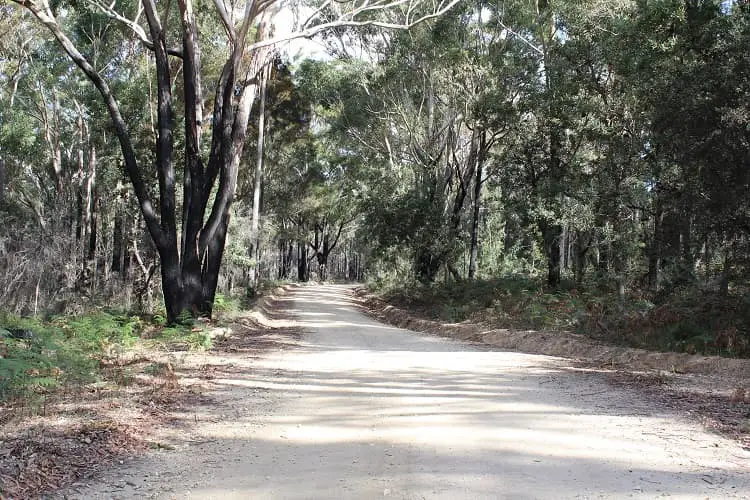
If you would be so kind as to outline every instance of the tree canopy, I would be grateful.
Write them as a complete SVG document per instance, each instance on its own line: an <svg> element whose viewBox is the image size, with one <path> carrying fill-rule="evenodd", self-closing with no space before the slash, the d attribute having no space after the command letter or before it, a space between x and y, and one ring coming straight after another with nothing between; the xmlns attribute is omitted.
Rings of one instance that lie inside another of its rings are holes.
<svg viewBox="0 0 750 500"><path fill-rule="evenodd" d="M369 2L249 3L201 2L14 2L0 6L0 208L7 223L0 256L6 293L21 310L35 301L48 308L65 307L65 293L116 294L113 277L123 280L138 298L160 283L170 321L183 313L210 314L217 290L254 289L260 279L400 279L427 283L495 278L509 274L541 277L549 288L594 286L620 297L635 293L656 301L686 287L726 296L746 293L750 229L748 116L750 11L746 2L640 1ZM313 37L327 50L327 57L296 60L277 50L284 39ZM296 14L290 31L273 24L281 12Z"/></svg>

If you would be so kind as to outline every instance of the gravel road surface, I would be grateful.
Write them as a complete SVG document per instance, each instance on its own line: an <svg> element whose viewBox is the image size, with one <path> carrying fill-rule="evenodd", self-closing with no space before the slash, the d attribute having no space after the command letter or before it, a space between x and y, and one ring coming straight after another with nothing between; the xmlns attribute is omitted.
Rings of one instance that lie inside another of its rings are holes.
<svg viewBox="0 0 750 500"><path fill-rule="evenodd" d="M219 361L234 368L215 380L215 404L194 411L194 426L172 432L174 447L126 463L91 485L81 485L69 496L77 498L354 499L548 499L641 498L705 499L750 498L750 453L733 442L710 433L632 391L611 387L600 374L572 369L564 359L500 351L401 330L375 321L356 308L349 286L301 286L282 299L304 335L296 347L277 350L258 359L224 356Z"/></svg>

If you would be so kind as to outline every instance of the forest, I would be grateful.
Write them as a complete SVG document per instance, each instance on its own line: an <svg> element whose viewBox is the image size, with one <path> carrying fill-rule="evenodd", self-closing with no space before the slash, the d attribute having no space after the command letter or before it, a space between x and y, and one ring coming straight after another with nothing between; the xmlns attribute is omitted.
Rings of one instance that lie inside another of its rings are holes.
<svg viewBox="0 0 750 500"><path fill-rule="evenodd" d="M0 323L7 360L12 339L45 331L66 337L84 322L105 322L106 332L130 332L144 321L170 327L236 304L241 307L273 283L339 280L365 282L385 299L451 322L471 319L520 328L577 330L618 344L740 357L750 355L750 76L750 6L745 0L575 0L279 2L133 1L7 0L0 3ZM9 380L28 365L4 364L2 393L14 390Z"/></svg>

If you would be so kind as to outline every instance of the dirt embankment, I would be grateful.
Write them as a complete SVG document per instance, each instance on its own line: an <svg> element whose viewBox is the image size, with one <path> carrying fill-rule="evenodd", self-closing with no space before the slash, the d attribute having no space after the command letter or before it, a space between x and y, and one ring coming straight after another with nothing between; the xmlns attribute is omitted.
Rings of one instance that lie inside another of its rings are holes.
<svg viewBox="0 0 750 500"><path fill-rule="evenodd" d="M503 329L466 321L459 323L445 323L419 317L415 312L398 308L370 294L365 289L357 289L355 293L361 304L368 312L384 322L406 329L434 334L459 340L481 343L498 348L571 359L574 369L602 371L613 383L632 387L642 392L649 392L678 411L699 418L705 425L741 441L744 446L750 448L750 360L654 351L605 344L580 334L562 331L543 331Z"/></svg>

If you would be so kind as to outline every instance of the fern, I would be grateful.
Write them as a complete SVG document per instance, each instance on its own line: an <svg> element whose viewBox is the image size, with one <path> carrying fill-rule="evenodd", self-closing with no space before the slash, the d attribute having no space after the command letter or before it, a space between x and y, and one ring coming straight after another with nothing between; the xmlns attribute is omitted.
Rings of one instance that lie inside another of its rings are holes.
<svg viewBox="0 0 750 500"><path fill-rule="evenodd" d="M100 377L99 359L116 347L126 348L135 344L145 324L139 317L130 315L105 311L96 311L86 315L75 317L60 316L47 323L34 319L0 314L0 399L32 397L39 392L54 390L58 385L90 382ZM30 332L29 338L19 339L11 338L9 329L22 329Z"/></svg>

